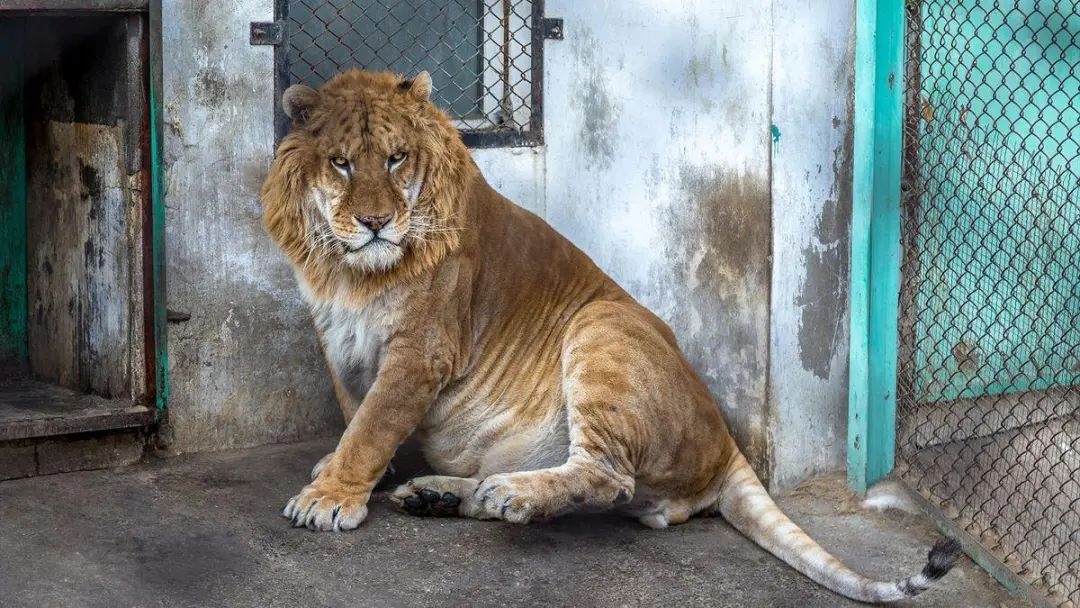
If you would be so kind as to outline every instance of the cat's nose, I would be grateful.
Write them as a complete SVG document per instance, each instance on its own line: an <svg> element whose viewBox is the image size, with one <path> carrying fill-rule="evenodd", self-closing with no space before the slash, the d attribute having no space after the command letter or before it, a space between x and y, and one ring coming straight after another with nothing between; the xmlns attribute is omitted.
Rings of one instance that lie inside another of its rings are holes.
<svg viewBox="0 0 1080 608"><path fill-rule="evenodd" d="M354 216L357 221L362 225L366 227L374 233L376 233L391 220L392 214L372 216L374 215Z"/></svg>

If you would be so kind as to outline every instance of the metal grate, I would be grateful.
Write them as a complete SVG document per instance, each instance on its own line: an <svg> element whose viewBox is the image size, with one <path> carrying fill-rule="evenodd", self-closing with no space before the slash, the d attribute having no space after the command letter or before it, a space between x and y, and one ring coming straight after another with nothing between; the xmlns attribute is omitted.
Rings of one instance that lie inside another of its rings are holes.
<svg viewBox="0 0 1080 608"><path fill-rule="evenodd" d="M279 11L286 25L286 44L282 53L284 65L279 66L279 86L281 90L296 82L316 87L344 69L355 67L411 75L427 69L435 85L433 100L456 120L468 145L530 145L542 142L540 90L542 41L542 0L344 0L280 0Z"/></svg>
<svg viewBox="0 0 1080 608"><path fill-rule="evenodd" d="M898 401L897 463L904 480L991 556L1026 581L1055 606L1080 606L1080 187L1080 10L1074 2L1037 0L907 0L907 12L901 302Z"/></svg>

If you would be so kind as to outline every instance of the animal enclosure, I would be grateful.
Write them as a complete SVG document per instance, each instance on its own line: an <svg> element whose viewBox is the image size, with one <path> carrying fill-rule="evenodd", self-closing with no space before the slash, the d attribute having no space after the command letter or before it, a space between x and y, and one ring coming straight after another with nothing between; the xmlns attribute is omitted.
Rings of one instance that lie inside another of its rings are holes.
<svg viewBox="0 0 1080 608"><path fill-rule="evenodd" d="M927 0L907 3L904 157L901 203L903 260L900 306L897 407L897 466L904 479L928 502L928 507L968 536L990 568L1010 571L1053 606L1080 606L1080 253L1080 10L1073 3Z"/></svg>

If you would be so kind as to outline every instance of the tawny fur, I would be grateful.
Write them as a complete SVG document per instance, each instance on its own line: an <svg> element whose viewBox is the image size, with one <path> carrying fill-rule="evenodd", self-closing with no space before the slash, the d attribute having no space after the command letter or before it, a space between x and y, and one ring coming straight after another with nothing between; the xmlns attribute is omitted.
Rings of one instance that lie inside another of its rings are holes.
<svg viewBox="0 0 1080 608"><path fill-rule="evenodd" d="M955 557L952 548L937 549L935 567L898 583L873 582L853 572L822 549L778 510L738 449L711 394L679 350L672 330L611 280L586 255L534 215L512 204L487 185L450 120L429 101L431 80L424 72L411 81L389 74L352 71L338 76L319 89L291 88L283 101L295 127L281 144L262 193L266 228L294 265L302 291L312 308L347 426L336 450L317 464L313 481L288 503L284 514L297 524L320 530L355 528L366 518L369 495L400 443L415 432L437 476L416 479L395 491L393 500L408 511L524 522L577 510L618 509L655 528L683 522L694 515L720 513L756 542L828 588L863 601L885 601L914 595L947 570ZM388 241L355 250L349 245L381 233L364 228L367 217L389 217Z"/></svg>

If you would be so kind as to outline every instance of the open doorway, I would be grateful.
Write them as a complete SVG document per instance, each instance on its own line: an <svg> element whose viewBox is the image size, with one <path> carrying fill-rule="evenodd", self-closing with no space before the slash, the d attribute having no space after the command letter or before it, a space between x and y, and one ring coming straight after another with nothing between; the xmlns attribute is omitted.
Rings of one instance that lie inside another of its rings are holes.
<svg viewBox="0 0 1080 608"><path fill-rule="evenodd" d="M0 441L144 426L154 421L155 369L152 242L148 19L147 12L58 12L29 8L19 12L0 10L0 51L6 59L0 67L0 296Z"/></svg>

